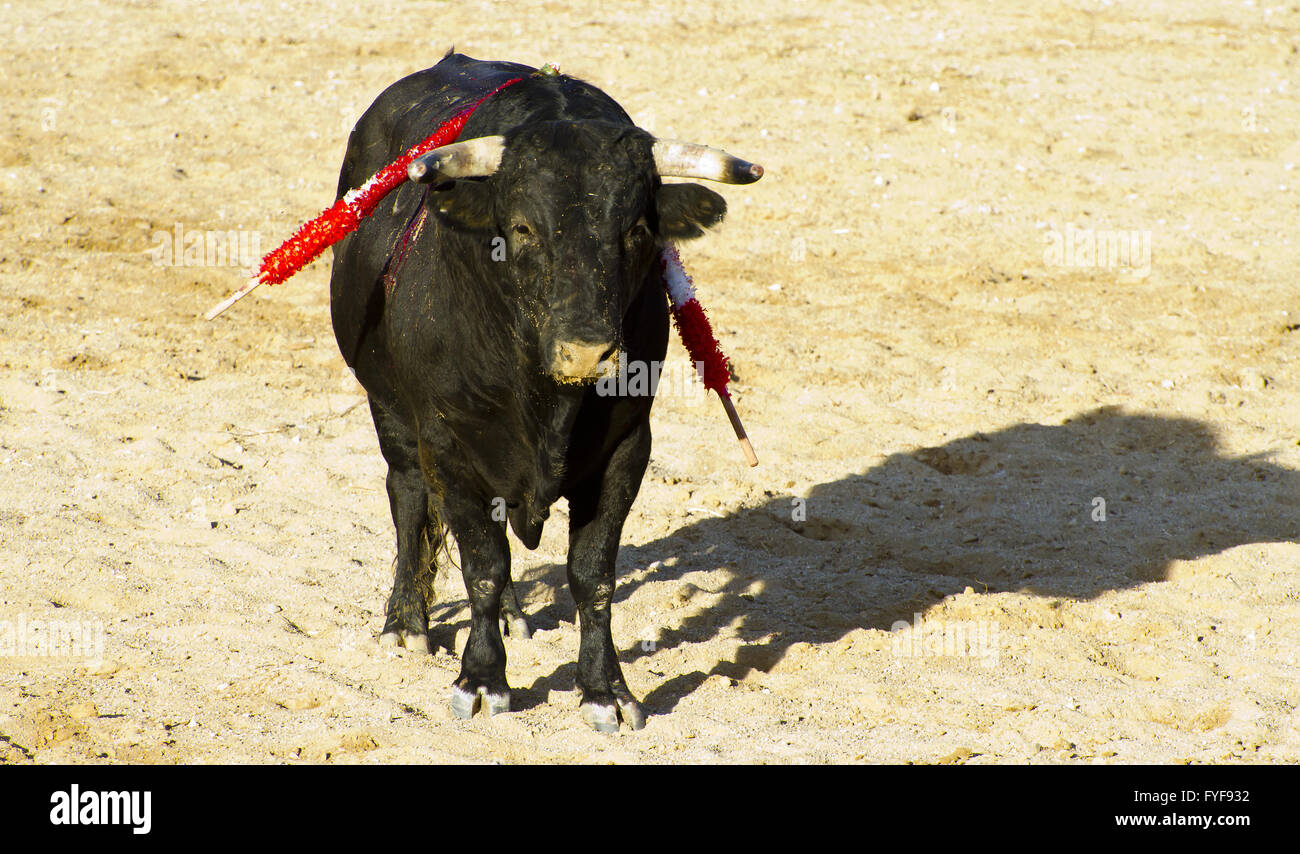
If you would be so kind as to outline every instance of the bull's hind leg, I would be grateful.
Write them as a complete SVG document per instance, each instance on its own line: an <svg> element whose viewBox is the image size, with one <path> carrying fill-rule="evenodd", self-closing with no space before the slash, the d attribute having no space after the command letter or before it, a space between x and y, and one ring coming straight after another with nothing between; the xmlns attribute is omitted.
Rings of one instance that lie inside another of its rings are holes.
<svg viewBox="0 0 1300 854"><path fill-rule="evenodd" d="M426 483L418 462L417 445L413 432L372 399L370 405L382 453L389 467L386 485L396 531L397 547L393 588L387 604L385 624L379 642L386 646L404 646L408 649L429 652L428 627L428 599L432 594L434 552L439 543L427 542L426 537L441 529L439 525L431 524Z"/></svg>
<svg viewBox="0 0 1300 854"><path fill-rule="evenodd" d="M645 422L624 440L615 451L603 476L587 483L570 493L570 542L568 558L568 578L580 619L580 644L576 679L582 694L581 707L586 722L600 732L618 732L620 719L633 729L641 729L645 722L644 712L626 684L615 650L610 626L611 606L615 585L615 563L623 525L634 500L649 458L651 443L649 424Z"/></svg>
<svg viewBox="0 0 1300 854"><path fill-rule="evenodd" d="M508 577L501 601L501 609L500 626L502 633L516 639L521 639L525 640L531 638L531 627L518 600L512 578Z"/></svg>

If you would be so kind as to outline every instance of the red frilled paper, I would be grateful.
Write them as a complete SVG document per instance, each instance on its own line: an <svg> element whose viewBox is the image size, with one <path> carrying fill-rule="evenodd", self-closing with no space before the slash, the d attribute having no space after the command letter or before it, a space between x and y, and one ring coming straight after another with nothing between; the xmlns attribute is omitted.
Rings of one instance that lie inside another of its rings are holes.
<svg viewBox="0 0 1300 854"><path fill-rule="evenodd" d="M258 283L270 285L282 283L315 259L329 247L357 228L361 219L371 214L385 196L407 179L407 168L414 159L434 149L456 141L469 118L478 106L501 90L523 79L515 78L497 87L470 106L439 126L435 132L374 175L360 187L351 190L331 207L299 228L290 238L263 258L257 274Z"/></svg>

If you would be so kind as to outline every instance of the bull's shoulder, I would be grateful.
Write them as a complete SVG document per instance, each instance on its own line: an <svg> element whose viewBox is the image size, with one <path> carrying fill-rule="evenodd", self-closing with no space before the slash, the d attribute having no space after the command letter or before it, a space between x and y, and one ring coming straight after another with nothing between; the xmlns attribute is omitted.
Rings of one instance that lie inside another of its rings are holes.
<svg viewBox="0 0 1300 854"><path fill-rule="evenodd" d="M449 116L511 79L532 74L536 69L516 63L477 60L460 54L448 54L437 65L402 78L384 90L363 118L374 113L381 121L387 119L390 127L396 126L396 119L414 110L423 111L447 111Z"/></svg>
<svg viewBox="0 0 1300 854"><path fill-rule="evenodd" d="M360 184L411 146L423 139L443 122L508 80L533 73L536 69L516 63L477 60L460 54L449 53L435 66L406 76L385 89L358 120L351 134L338 189L337 198Z"/></svg>

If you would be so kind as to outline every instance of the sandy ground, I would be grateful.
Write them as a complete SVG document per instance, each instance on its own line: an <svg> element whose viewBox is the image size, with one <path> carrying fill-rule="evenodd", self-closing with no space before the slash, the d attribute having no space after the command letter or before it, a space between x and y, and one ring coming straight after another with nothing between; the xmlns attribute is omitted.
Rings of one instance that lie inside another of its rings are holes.
<svg viewBox="0 0 1300 854"><path fill-rule="evenodd" d="M603 2L199 3L5 3L0 172L0 763L744 762L1205 763L1300 761L1300 595L1300 303L1296 302L1300 9L1292 2L998 3L664 2L648 12ZM168 244L177 233L240 234L264 253L331 201L348 129L386 84L435 62L451 44L471 56L555 64L604 88L654 133L709 142L766 165L763 182L727 189L729 222L683 252L738 373L734 389L763 465L747 470L716 402L681 391L656 403L654 460L625 531L613 628L627 678L652 715L645 731L599 736L577 714L575 606L563 582L563 507L533 554L515 544L515 574L537 636L507 642L515 712L454 722L446 705L468 614L460 578L440 578L433 656L377 647L394 551L380 456L361 392L338 356L328 322L328 257L209 323L199 315L240 283L239 260ZM52 630L102 650L41 646Z"/></svg>

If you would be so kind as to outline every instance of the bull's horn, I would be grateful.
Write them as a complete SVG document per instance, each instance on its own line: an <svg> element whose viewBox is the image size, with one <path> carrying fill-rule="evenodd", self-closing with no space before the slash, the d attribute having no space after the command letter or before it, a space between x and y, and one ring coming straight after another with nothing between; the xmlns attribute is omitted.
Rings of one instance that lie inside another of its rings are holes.
<svg viewBox="0 0 1300 854"><path fill-rule="evenodd" d="M439 180L473 177L484 177L495 173L500 165L504 147L504 137L497 135L477 138L442 146L415 158L409 165L407 170L409 178L414 182L429 183Z"/></svg>
<svg viewBox="0 0 1300 854"><path fill-rule="evenodd" d="M672 140L656 140L653 147L654 158L659 176L666 177L700 178L724 183L743 184L753 183L763 176L764 171L762 166L739 159L721 150L698 144Z"/></svg>

